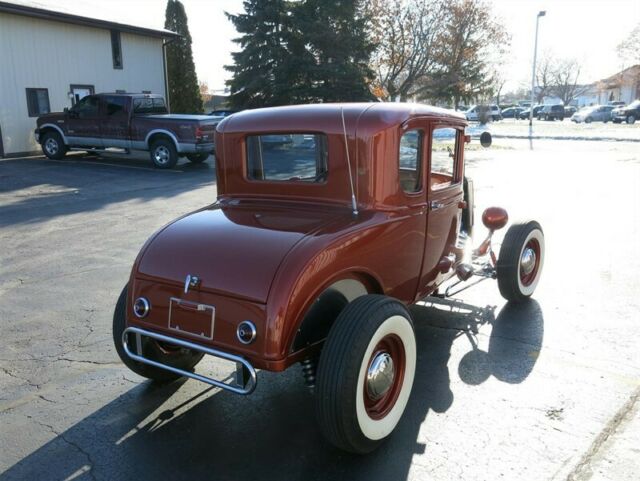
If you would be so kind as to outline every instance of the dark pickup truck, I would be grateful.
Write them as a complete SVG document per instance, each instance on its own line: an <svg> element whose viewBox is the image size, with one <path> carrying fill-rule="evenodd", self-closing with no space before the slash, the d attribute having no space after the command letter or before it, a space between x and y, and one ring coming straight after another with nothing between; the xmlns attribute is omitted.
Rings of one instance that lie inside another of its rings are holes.
<svg viewBox="0 0 640 481"><path fill-rule="evenodd" d="M200 115L169 114L163 97L151 94L123 94L104 93L84 97L73 107L62 112L43 115L38 118L35 133L36 140L40 143L44 154L50 159L60 159L70 150L100 151L109 148L123 149L127 152L134 150L149 151L151 160L156 167L166 169L174 167L180 157L186 156L191 162L203 162L213 152L215 127L222 118Z"/></svg>

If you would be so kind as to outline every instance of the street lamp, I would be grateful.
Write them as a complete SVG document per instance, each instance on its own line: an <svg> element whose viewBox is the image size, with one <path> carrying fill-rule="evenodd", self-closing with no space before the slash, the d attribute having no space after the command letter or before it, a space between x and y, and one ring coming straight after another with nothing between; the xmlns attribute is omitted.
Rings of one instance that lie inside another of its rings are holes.
<svg viewBox="0 0 640 481"><path fill-rule="evenodd" d="M533 68L532 72L531 91L531 100L529 120L529 135L531 138L532 132L532 121L533 117L534 97L535 84L536 66L537 50L538 34L539 18L546 15L546 11L540 11L537 16L536 21L535 40L534 45Z"/></svg>

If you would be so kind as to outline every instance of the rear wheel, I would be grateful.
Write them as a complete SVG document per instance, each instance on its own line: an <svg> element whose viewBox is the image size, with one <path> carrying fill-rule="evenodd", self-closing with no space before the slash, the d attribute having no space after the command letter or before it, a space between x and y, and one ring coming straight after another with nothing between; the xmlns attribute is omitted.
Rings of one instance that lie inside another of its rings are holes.
<svg viewBox="0 0 640 481"><path fill-rule="evenodd" d="M507 232L502 245L497 263L497 274L498 286L501 294L507 301L520 302L526 300L532 295L539 281L544 261L545 251L544 235L540 224L535 221L529 221L512 225Z"/></svg>
<svg viewBox="0 0 640 481"><path fill-rule="evenodd" d="M634 124L636 120L636 117L633 115L628 115L626 118L626 123L629 124Z"/></svg>
<svg viewBox="0 0 640 481"><path fill-rule="evenodd" d="M63 141L61 135L57 132L53 131L49 131L44 134L41 145L44 155L50 159L59 160L65 156L67 152L67 148Z"/></svg>
<svg viewBox="0 0 640 481"><path fill-rule="evenodd" d="M174 167L178 161L178 155L177 150L174 144L170 139L165 138L161 138L156 140L151 144L150 155L151 160L156 167L163 169L169 169Z"/></svg>
<svg viewBox="0 0 640 481"><path fill-rule="evenodd" d="M411 316L402 303L383 295L367 295L355 299L341 312L330 331L321 354L317 375L316 409L320 429L328 440L337 447L346 451L362 454L372 451L394 430L405 410L412 388L416 364L416 344Z"/></svg>
<svg viewBox="0 0 640 481"><path fill-rule="evenodd" d="M193 163L200 163L204 162L208 158L210 154L208 153L194 153L190 154L185 155L189 161Z"/></svg>
<svg viewBox="0 0 640 481"><path fill-rule="evenodd" d="M124 350L123 343L123 333L126 327L126 312L127 286L125 286L118 299L114 313L112 330L114 344L119 357L128 368L139 375L158 382L168 382L180 378L181 376L169 371L135 361L128 356ZM146 358L184 370L191 371L202 358L204 354L187 349L162 344L152 339L142 337L142 353ZM128 341L131 350L135 351L135 335L130 335Z"/></svg>

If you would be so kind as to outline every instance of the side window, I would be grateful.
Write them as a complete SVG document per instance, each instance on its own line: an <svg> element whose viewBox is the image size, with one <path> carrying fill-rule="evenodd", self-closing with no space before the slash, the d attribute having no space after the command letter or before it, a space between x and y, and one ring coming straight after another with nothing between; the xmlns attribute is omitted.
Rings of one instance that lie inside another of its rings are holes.
<svg viewBox="0 0 640 481"><path fill-rule="evenodd" d="M79 101L73 108L72 110L77 113L78 117L81 118L96 117L99 113L99 101L97 96L86 96Z"/></svg>
<svg viewBox="0 0 640 481"><path fill-rule="evenodd" d="M106 112L107 116L113 118L126 116L126 112L125 109L127 98L123 96L107 96L103 98L106 105Z"/></svg>
<svg viewBox="0 0 640 481"><path fill-rule="evenodd" d="M409 130L403 134L400 140L399 157L399 174L400 184L405 192L410 193L421 191L422 150L423 140L423 131L419 130Z"/></svg>
<svg viewBox="0 0 640 481"><path fill-rule="evenodd" d="M431 187L433 190L449 186L453 183L455 176L455 167L457 162L458 140L457 130L452 128L437 128L433 130L431 152L430 179Z"/></svg>
<svg viewBox="0 0 640 481"><path fill-rule="evenodd" d="M26 90L28 113L29 117L37 117L42 114L46 114L50 112L48 89L42 88L27 88Z"/></svg>

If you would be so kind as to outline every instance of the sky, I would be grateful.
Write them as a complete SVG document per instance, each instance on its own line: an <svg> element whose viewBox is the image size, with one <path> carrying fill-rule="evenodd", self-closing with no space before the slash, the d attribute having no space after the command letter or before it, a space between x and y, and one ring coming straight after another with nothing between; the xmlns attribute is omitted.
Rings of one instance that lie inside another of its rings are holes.
<svg viewBox="0 0 640 481"><path fill-rule="evenodd" d="M547 14L539 20L538 58L548 52L558 57L576 58L581 63L580 82L589 83L607 77L626 67L617 57L615 47L640 21L640 0L487 0L511 36L511 52L504 60L505 92L530 84L531 80L534 38L537 13L544 9ZM188 16L194 59L199 80L207 83L211 91L222 93L229 75L224 66L232 63L231 52L238 48L231 40L238 35L224 12L238 13L243 11L242 0L181 0ZM156 28L163 28L166 0L26 0L30 3L63 10L72 13Z"/></svg>

